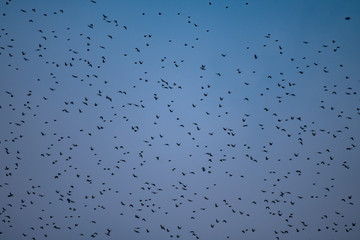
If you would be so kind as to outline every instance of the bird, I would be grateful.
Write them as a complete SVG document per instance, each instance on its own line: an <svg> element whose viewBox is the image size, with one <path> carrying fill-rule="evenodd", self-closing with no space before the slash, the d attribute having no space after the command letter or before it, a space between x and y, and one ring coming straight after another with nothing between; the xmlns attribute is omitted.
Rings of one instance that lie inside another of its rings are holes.
<svg viewBox="0 0 360 240"><path fill-rule="evenodd" d="M298 239L305 233L311 238L322 239L324 232L346 239L356 235L359 222L355 215L359 202L356 196L357 164L359 134L357 129L360 113L356 61L349 56L348 51L356 52L355 38L351 30L359 24L348 16L318 21L320 15L330 9L341 9L351 15L351 5L330 2L308 18L316 23L290 37L275 31L276 22L270 15L282 17L282 13L294 8L294 2L277 3L264 14L264 4L254 8L251 2L219 2L187 3L191 13L177 3L169 7L165 4L141 4L83 1L80 12L76 3L18 2L7 0L0 9L0 70L2 74L0 93L0 195L0 238L57 239L64 234L70 238L119 238L126 236L130 239L204 239L210 233L218 238L233 239L243 233L245 238ZM288 18L287 24L295 28L304 29L304 23ZM317 29L326 29L329 20L332 24L332 38ZM310 206L311 211L304 211L304 206ZM316 31L316 38L308 35ZM273 223L265 227L264 222Z"/></svg>

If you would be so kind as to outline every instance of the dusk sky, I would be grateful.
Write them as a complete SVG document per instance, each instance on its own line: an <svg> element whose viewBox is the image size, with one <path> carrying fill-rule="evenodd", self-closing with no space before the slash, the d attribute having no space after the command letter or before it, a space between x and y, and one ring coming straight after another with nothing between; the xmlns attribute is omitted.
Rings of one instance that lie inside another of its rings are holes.
<svg viewBox="0 0 360 240"><path fill-rule="evenodd" d="M283 1L255 0L244 1L132 0L80 0L44 1L7 0L0 3L0 240L126 239L137 240L190 239L250 239L322 240L329 239L360 240L360 59L360 0Z"/></svg>

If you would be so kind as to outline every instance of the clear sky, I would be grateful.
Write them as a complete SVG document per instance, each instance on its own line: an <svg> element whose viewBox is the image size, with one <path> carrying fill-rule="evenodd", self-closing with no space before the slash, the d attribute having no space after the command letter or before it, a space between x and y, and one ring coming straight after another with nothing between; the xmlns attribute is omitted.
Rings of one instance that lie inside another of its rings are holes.
<svg viewBox="0 0 360 240"><path fill-rule="evenodd" d="M266 0L225 1L151 0L118 1L82 0L43 1L7 0L0 3L0 239L10 240L25 239L215 239L360 239L360 162L360 72L359 68L360 38L360 2L333 0L270 1Z"/></svg>

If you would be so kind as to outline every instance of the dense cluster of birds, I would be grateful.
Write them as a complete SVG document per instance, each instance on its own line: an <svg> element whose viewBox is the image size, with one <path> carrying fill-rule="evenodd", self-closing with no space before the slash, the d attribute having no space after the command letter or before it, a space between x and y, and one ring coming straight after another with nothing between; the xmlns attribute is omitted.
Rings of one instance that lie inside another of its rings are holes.
<svg viewBox="0 0 360 240"><path fill-rule="evenodd" d="M266 33L254 43L241 42L231 51L214 39L218 28L175 9L151 10L129 13L128 17L116 16L99 1L92 0L81 3L96 14L82 18L69 14L71 7L58 8L51 5L29 7L13 0L0 3L0 136L0 239L291 239L320 239L324 236L340 239L359 236L359 191L355 191L357 183L353 182L354 156L360 156L358 126L360 122L359 85L337 56L343 46L335 39L324 39L321 44L304 39L295 43L297 51L271 33ZM203 9L231 9L225 2L202 2ZM241 6L245 10L252 5L242 1ZM343 23L351 22L351 17L344 16Z"/></svg>

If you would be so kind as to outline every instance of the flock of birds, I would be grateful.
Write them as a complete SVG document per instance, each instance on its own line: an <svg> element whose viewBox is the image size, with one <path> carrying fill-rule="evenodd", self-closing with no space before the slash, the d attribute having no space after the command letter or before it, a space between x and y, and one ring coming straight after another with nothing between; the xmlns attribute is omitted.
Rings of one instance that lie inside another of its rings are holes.
<svg viewBox="0 0 360 240"><path fill-rule="evenodd" d="M84 18L71 15L69 6L57 9L49 3L36 7L23 7L15 0L0 2L0 124L0 239L265 239L350 239L359 236L359 192L352 174L357 165L351 161L358 155L360 106L358 96L358 81L347 72L346 65L338 60L337 55L344 47L335 39L326 39L320 44L305 39L296 43L301 52L295 52L283 41L266 32L255 44L241 43L232 51L220 46L223 42L214 40L217 29L179 11L169 9L162 11L148 10L129 13L128 18L106 13L100 1L91 0L81 3L96 14ZM201 7L231 9L227 4L207 2ZM240 7L245 9L252 5L242 2ZM344 17L344 22L351 21L350 17Z"/></svg>

